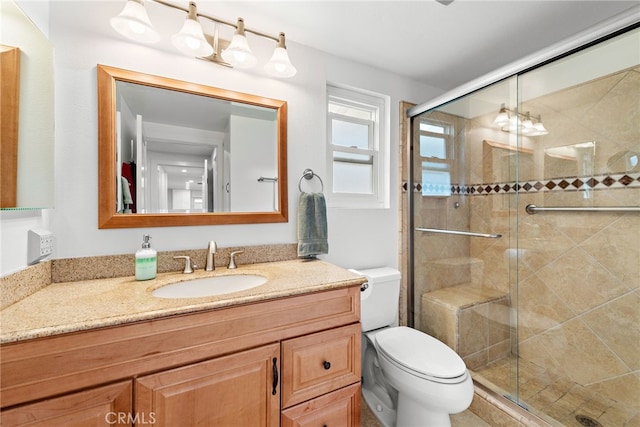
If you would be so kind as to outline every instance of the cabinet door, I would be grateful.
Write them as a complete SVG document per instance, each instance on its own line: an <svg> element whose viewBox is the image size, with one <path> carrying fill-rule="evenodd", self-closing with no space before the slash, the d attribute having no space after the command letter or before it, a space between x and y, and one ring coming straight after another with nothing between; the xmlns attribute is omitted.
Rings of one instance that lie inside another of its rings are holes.
<svg viewBox="0 0 640 427"><path fill-rule="evenodd" d="M16 426L63 426L67 427L102 426L132 426L134 415L132 411L132 389L131 380L67 395L60 397L22 406L7 410L3 410L0 414L0 423L3 427Z"/></svg>
<svg viewBox="0 0 640 427"><path fill-rule="evenodd" d="M282 427L360 427L360 384L355 384L285 410L282 414Z"/></svg>
<svg viewBox="0 0 640 427"><path fill-rule="evenodd" d="M279 374L279 345L278 343L147 376L135 381L135 405L137 411L153 415L156 427L222 426L278 426L280 409Z"/></svg>
<svg viewBox="0 0 640 427"><path fill-rule="evenodd" d="M361 325L355 324L284 341L282 345L283 361L282 407L286 408L337 389L360 381L361 377L360 357Z"/></svg>

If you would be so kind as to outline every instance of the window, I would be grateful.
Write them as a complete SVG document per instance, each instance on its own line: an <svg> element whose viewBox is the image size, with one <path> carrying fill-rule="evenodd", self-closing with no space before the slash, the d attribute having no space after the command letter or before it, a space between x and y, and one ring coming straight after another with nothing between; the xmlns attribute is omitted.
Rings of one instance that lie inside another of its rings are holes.
<svg viewBox="0 0 640 427"><path fill-rule="evenodd" d="M424 119L420 122L419 135L419 152L422 162L422 196L447 196L451 195L451 172L450 168L452 153L453 126L449 124Z"/></svg>
<svg viewBox="0 0 640 427"><path fill-rule="evenodd" d="M327 91L328 188L328 205L336 207L388 207L389 170L388 97L329 85Z"/></svg>

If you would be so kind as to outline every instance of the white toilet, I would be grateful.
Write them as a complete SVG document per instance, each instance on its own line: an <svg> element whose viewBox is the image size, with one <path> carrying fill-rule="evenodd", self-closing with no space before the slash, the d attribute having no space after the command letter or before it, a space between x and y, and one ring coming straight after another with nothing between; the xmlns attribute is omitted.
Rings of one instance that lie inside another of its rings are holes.
<svg viewBox="0 0 640 427"><path fill-rule="evenodd" d="M368 278L368 283L364 285L361 294L361 319L363 334L362 349L362 393L364 400L385 427L427 427L450 426L449 415L467 410L473 398L473 386L472 379L462 359L450 348L439 340L412 328L396 326L400 286L400 273L393 268L383 267L363 270L350 270Z"/></svg>

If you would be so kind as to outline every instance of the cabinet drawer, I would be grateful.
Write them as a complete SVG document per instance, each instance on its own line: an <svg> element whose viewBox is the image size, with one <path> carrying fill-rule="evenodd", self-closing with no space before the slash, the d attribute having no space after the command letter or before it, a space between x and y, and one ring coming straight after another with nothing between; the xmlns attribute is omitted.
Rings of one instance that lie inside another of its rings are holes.
<svg viewBox="0 0 640 427"><path fill-rule="evenodd" d="M360 409L361 401L360 384L354 384L315 399L297 405L282 412L282 427L356 427L360 427Z"/></svg>
<svg viewBox="0 0 640 427"><path fill-rule="evenodd" d="M282 393L282 407L286 408L332 391L360 381L361 375L360 365L361 349L361 328L360 323L284 341L282 345L282 370L283 374Z"/></svg>

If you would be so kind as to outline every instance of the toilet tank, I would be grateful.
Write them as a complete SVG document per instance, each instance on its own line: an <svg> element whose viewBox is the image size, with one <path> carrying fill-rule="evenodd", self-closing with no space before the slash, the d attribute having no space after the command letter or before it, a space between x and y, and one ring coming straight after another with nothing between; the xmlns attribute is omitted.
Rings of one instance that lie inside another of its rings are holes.
<svg viewBox="0 0 640 427"><path fill-rule="evenodd" d="M350 270L355 273L365 276L368 280L361 291L361 323L363 332L369 331L383 327L397 324L400 286L400 280L401 276L399 271L390 267L370 268L372 269Z"/></svg>

